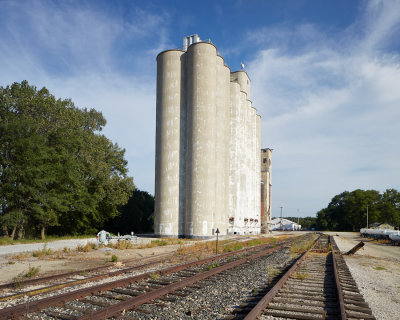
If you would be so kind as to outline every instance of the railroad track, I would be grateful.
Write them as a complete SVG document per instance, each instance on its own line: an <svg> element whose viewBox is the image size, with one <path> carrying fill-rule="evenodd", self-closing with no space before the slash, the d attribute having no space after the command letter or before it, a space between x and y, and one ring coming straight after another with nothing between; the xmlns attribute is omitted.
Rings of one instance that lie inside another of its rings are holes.
<svg viewBox="0 0 400 320"><path fill-rule="evenodd" d="M327 319L375 319L370 309L360 293L335 242L333 237L322 236L311 249L300 258L272 287L268 289L265 295L258 295L247 303L241 306L240 316L228 317L232 319L308 319L312 320Z"/></svg>
<svg viewBox="0 0 400 320"><path fill-rule="evenodd" d="M167 259L173 256L172 254L159 254L151 257L141 259L140 264L137 263L138 259L127 260L124 264L128 267L122 268L111 265L107 265L68 272L42 277L30 279L25 279L12 281L12 282L0 285L0 302L7 301L24 297L30 297L62 289L100 280L134 272L166 263ZM226 244L237 241L246 241L251 238L236 237L224 242Z"/></svg>
<svg viewBox="0 0 400 320"><path fill-rule="evenodd" d="M0 319L8 319L21 317L35 319L49 318L66 320L81 319L102 319L119 315L132 308L138 309L141 305L155 300L163 302L172 300L167 295L181 296L187 294L197 288L196 283L207 280L212 277L261 257L265 256L289 246L292 239L274 247L267 244L228 253L198 261L184 264L131 277L125 277L118 280L65 293L27 302L0 310Z"/></svg>
<svg viewBox="0 0 400 320"><path fill-rule="evenodd" d="M27 296L31 297L40 294L53 291L103 279L109 278L124 274L133 272L161 264L171 255L169 254L161 254L148 258L144 258L138 266L138 264L130 266L123 268L118 268L108 265L74 271L37 278L31 279L18 280L8 283L0 285L0 302L16 299ZM128 264L133 262L133 260L127 262ZM35 289L28 289L32 287Z"/></svg>

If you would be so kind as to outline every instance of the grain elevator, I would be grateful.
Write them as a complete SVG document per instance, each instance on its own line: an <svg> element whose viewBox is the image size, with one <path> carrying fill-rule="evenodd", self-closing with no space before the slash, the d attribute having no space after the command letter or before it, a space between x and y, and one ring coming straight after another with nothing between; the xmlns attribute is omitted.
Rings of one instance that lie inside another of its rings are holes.
<svg viewBox="0 0 400 320"><path fill-rule="evenodd" d="M231 234L259 234L261 229L261 138L260 134L261 118L257 113L250 99L250 79L244 70L232 72L211 41L202 41L197 34L184 38L183 50L177 49L163 51L157 57L156 143L155 180L155 204L154 227L156 236L199 238L206 238L214 235L217 227L222 235Z"/></svg>

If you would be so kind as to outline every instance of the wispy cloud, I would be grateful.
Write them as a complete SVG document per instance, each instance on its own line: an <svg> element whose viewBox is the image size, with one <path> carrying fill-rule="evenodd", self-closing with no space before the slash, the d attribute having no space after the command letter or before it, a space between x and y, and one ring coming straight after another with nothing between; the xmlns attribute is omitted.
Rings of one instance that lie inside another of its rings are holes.
<svg viewBox="0 0 400 320"><path fill-rule="evenodd" d="M70 98L80 107L93 107L104 113L108 123L104 132L107 136L127 150L130 172L139 188L152 192L154 180L154 163L148 160L154 159L155 111L155 53L169 44L167 27L169 16L165 13L155 13L132 6L125 15L120 12L113 13L97 9L94 2L75 1L70 2L36 1L30 2L4 1L0 14L0 28L2 32L0 39L0 85L4 86L15 81L27 80L38 87L45 86L57 97ZM118 7L113 7L114 11L118 11Z"/></svg>
<svg viewBox="0 0 400 320"><path fill-rule="evenodd" d="M359 19L347 30L332 35L321 32L313 25L283 26L256 32L259 49L248 67L252 80L252 95L254 103L263 117L262 130L263 144L274 148L274 210L277 215L281 205L286 206L286 213L296 215L296 208L302 208L302 214L312 214L328 204L331 197L340 192L357 188L374 188L380 190L392 187L399 189L400 173L400 127L397 122L400 117L400 91L398 87L400 80L400 54L388 51L394 40L399 44L398 35L400 20L400 1L370 1L361 12ZM356 36L355 29L365 28L361 36Z"/></svg>

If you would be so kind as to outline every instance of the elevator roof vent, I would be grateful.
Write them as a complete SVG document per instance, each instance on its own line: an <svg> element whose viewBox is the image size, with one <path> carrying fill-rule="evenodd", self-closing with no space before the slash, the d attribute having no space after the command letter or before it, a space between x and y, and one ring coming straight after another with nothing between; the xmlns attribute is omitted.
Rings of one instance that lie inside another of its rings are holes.
<svg viewBox="0 0 400 320"><path fill-rule="evenodd" d="M183 42L183 50L186 51L189 46L194 43L201 42L201 40L197 33L193 35L184 37Z"/></svg>

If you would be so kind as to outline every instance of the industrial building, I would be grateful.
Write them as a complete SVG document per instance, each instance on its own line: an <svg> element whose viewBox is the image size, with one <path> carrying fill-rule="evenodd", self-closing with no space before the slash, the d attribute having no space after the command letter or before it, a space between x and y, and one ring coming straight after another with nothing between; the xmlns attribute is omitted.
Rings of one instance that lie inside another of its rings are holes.
<svg viewBox="0 0 400 320"><path fill-rule="evenodd" d="M155 180L155 205L154 228L156 236L202 238L213 236L218 227L221 235L234 234L258 234L261 230L261 130L261 117L257 113L250 99L250 78L244 70L232 72L211 41L202 41L197 34L184 39L183 50L177 49L162 51L157 57L156 143Z"/></svg>
<svg viewBox="0 0 400 320"><path fill-rule="evenodd" d="M272 177L271 173L272 169L272 149L266 148L261 150L261 233L267 233L272 230L270 225L271 217L271 205L272 183Z"/></svg>
<svg viewBox="0 0 400 320"><path fill-rule="evenodd" d="M271 220L270 221L270 230L273 231L279 230L284 231L296 231L301 230L301 225L299 224L284 218L275 218Z"/></svg>

